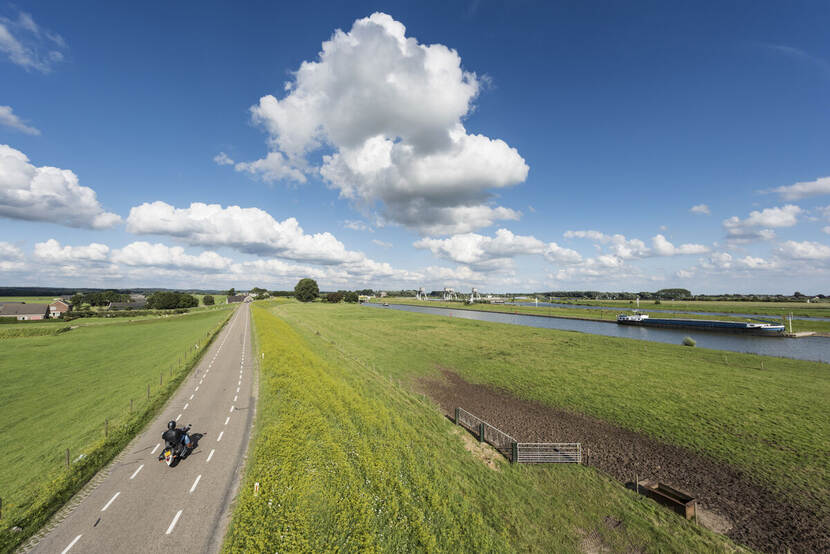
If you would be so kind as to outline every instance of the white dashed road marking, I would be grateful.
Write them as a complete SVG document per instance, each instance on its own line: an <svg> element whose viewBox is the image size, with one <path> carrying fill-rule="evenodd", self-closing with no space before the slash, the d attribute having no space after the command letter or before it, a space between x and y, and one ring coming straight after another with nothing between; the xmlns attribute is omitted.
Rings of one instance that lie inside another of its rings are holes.
<svg viewBox="0 0 830 554"><path fill-rule="evenodd" d="M107 509L114 501L120 494L120 490L119 492L116 492L114 496L107 502L101 510L102 512L107 510Z"/></svg>
<svg viewBox="0 0 830 554"><path fill-rule="evenodd" d="M207 458L206 462L210 462L211 459L215 451L215 449L212 449Z"/></svg>
<svg viewBox="0 0 830 554"><path fill-rule="evenodd" d="M134 479L144 466L144 464L143 464L139 466L132 475L131 474L130 480Z"/></svg>
<svg viewBox="0 0 830 554"><path fill-rule="evenodd" d="M189 492L192 493L193 493L197 486L201 478L201 474L199 474L195 480Z"/></svg>
<svg viewBox="0 0 830 554"><path fill-rule="evenodd" d="M83 535L77 535L72 541L61 553L62 554L66 554L77 542L82 536Z"/></svg>
<svg viewBox="0 0 830 554"><path fill-rule="evenodd" d="M229 421L230 417L228 416L226 419L225 423L223 424L226 425L227 425Z"/></svg>
<svg viewBox="0 0 830 554"><path fill-rule="evenodd" d="M167 535L171 534L178 520L181 515L183 510L179 510L174 517L171 523L166 532Z"/></svg>
<svg viewBox="0 0 830 554"><path fill-rule="evenodd" d="M221 441L221 439L223 435L224 432L222 430L219 435L217 439L217 442Z"/></svg>
<svg viewBox="0 0 830 554"><path fill-rule="evenodd" d="M151 454L154 454L157 449L159 448L160 444L159 442L153 449L152 448Z"/></svg>

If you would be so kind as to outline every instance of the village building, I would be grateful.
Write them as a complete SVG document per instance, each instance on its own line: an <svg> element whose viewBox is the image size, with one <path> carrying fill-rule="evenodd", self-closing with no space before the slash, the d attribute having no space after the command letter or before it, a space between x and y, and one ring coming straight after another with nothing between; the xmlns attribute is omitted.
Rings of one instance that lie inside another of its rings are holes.
<svg viewBox="0 0 830 554"><path fill-rule="evenodd" d="M49 304L43 304L9 303L5 303L0 306L0 317L12 317L20 321L29 320L42 320L48 317L49 311Z"/></svg>
<svg viewBox="0 0 830 554"><path fill-rule="evenodd" d="M67 302L60 299L57 299L50 304L49 305L49 318L57 318L62 316L62 315L70 310L70 304Z"/></svg>
<svg viewBox="0 0 830 554"><path fill-rule="evenodd" d="M228 304L233 303L240 303L244 301L246 297L243 295L229 295L227 298L227 302Z"/></svg>

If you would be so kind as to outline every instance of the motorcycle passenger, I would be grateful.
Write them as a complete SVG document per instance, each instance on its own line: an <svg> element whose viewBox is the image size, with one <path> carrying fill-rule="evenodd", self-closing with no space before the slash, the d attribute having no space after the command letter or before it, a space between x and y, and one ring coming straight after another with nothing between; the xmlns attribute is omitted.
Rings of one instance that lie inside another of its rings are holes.
<svg viewBox="0 0 830 554"><path fill-rule="evenodd" d="M184 430L176 428L176 421L170 420L167 425L168 429L161 436L168 446L175 447L180 443L184 445L186 449L190 449L192 445L191 439ZM159 460L163 460L163 453L159 456Z"/></svg>

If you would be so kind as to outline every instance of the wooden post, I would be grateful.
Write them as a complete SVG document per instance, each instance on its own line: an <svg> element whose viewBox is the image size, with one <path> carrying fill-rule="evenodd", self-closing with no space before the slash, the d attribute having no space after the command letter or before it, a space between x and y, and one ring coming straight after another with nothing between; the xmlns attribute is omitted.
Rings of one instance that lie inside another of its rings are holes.
<svg viewBox="0 0 830 554"><path fill-rule="evenodd" d="M635 473L635 490L639 495L639 484L638 477L637 473Z"/></svg>
<svg viewBox="0 0 830 554"><path fill-rule="evenodd" d="M70 458L69 449L67 448L65 452L65 457L66 467L69 468L70 462Z"/></svg>
<svg viewBox="0 0 830 554"><path fill-rule="evenodd" d="M105 438L108 437L108 419L105 419Z"/></svg>
<svg viewBox="0 0 830 554"><path fill-rule="evenodd" d="M455 412L455 417L454 421L457 426L459 424L460 412L460 408L458 407L456 407Z"/></svg>
<svg viewBox="0 0 830 554"><path fill-rule="evenodd" d="M130 402L130 413L134 412L133 411L133 400L131 397Z"/></svg>
<svg viewBox="0 0 830 554"><path fill-rule="evenodd" d="M149 401L150 397L150 386L148 383L147 388L147 398Z"/></svg>
<svg viewBox="0 0 830 554"><path fill-rule="evenodd" d="M511 445L511 463L515 464L518 460L518 443L516 442L512 442Z"/></svg>
<svg viewBox="0 0 830 554"><path fill-rule="evenodd" d="M484 424L483 422L479 424L479 438L478 436L479 442L485 441L484 440Z"/></svg>
<svg viewBox="0 0 830 554"><path fill-rule="evenodd" d="M164 372L160 373L160 383L159 381L160 387L163 383L163 373Z"/></svg>

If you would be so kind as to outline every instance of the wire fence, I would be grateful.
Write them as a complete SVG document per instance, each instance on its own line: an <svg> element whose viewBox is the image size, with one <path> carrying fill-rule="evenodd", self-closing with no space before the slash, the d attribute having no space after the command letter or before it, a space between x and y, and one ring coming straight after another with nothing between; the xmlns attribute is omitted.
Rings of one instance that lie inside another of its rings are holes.
<svg viewBox="0 0 830 554"><path fill-rule="evenodd" d="M520 443L515 439L477 416L457 406L455 410L455 423L463 427L478 437L479 441L486 442L491 445L513 463L582 463L582 448L581 443Z"/></svg>

